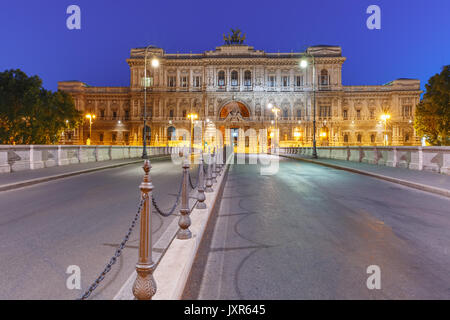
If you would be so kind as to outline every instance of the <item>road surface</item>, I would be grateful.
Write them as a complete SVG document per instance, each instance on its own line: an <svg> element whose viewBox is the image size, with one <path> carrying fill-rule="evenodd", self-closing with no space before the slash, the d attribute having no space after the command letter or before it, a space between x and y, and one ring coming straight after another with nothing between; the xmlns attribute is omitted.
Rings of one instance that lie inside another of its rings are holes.
<svg viewBox="0 0 450 320"><path fill-rule="evenodd" d="M137 211L140 192L138 187L143 177L142 163L105 170L0 193L0 299L75 299L81 295L82 290L67 290L66 281L69 276L66 272L69 265L78 265L81 269L81 279L82 289L86 289L104 268L128 230L129 226ZM93 299L112 299L133 271L137 260L137 251L139 230L137 225L121 257L92 296ZM176 166L170 161L162 161L154 160L151 171L154 187L154 194L163 211L168 209L174 201L181 177L181 166ZM154 213L153 224L153 238L156 242L174 217L164 218Z"/></svg>
<svg viewBox="0 0 450 320"><path fill-rule="evenodd" d="M184 299L441 299L450 299L450 199L361 175L309 163L281 158L279 172L272 176L260 176L260 165L233 165L230 169L219 211L211 219L184 293ZM367 267L376 265L381 271L381 290L369 290L367 286Z"/></svg>

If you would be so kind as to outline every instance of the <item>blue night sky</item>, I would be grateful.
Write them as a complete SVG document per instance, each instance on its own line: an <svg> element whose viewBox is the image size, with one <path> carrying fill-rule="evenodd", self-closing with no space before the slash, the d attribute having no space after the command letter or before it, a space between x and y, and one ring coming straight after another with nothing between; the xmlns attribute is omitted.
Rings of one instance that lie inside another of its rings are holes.
<svg viewBox="0 0 450 320"><path fill-rule="evenodd" d="M450 0L331 0L297 1L276 0L241 1L193 0L180 1L120 0L38 0L2 1L0 8L0 70L20 68L29 75L39 75L44 81L45 88L56 90L58 80L80 80L94 86L129 86L129 71L126 60L132 47L141 47L151 44L164 48L168 53L185 52L202 52L223 44L222 34L229 32L229 28L240 28L247 36L247 44L269 52L303 51L309 45L323 44L340 45L347 60L344 65L343 78L344 85L359 85L382 84L398 78L419 78L423 87L428 78L441 70L442 65L450 64ZM72 4L80 5L82 16L82 30L71 30L66 29L66 8ZM373 4L381 6L382 30L368 30L366 26L366 8Z"/></svg>

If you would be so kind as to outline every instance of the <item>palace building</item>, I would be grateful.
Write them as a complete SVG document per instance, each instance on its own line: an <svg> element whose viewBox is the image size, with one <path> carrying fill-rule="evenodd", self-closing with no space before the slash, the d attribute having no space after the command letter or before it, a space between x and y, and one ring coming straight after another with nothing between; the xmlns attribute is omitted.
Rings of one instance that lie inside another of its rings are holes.
<svg viewBox="0 0 450 320"><path fill-rule="evenodd" d="M311 146L313 138L313 121L314 99L316 107L316 137L318 146L367 145L416 145L421 144L413 128L415 107L420 101L420 81L412 79L397 79L383 85L372 85L348 86L342 84L342 67L346 59L338 46L321 45L309 47L305 52L271 53L256 49L243 43L243 38L225 37L225 44L213 50L200 53L168 53L157 47L149 47L147 57L147 81L144 81L145 48L132 49L127 62L130 68L130 87L92 87L80 81L69 81L59 82L59 89L68 92L73 96L77 109L97 116L91 126L92 133L91 144L106 145L141 145L143 139L144 83L148 84L146 96L147 140L152 145L169 145L187 138L177 132L190 131L191 122L187 115L197 113L199 123L213 125L223 132L230 128L235 142L247 129L266 130L269 134L278 127L280 146ZM90 132L89 120L74 132L66 132L62 142L68 144L85 144ZM276 113L268 109L269 104L280 110ZM159 67L152 66L152 59L158 59ZM382 121L383 114L389 114L390 118ZM307 60L308 65L301 65L302 58Z"/></svg>

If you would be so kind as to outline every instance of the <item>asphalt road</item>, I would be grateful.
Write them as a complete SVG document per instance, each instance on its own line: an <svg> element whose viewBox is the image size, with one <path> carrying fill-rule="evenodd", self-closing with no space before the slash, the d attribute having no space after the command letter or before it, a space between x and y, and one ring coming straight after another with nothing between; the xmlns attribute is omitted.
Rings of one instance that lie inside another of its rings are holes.
<svg viewBox="0 0 450 320"><path fill-rule="evenodd" d="M294 160L280 159L280 171L272 176L259 175L260 165L233 165L230 170L219 210L211 219L184 293L184 299L441 299L450 299L450 199L357 174ZM371 290L367 289L367 268L373 265L379 266L381 273L381 290Z"/></svg>
<svg viewBox="0 0 450 320"><path fill-rule="evenodd" d="M86 289L104 268L128 230L129 226L137 211L140 193L138 188L143 176L142 163L91 173L10 191L0 192L0 299L74 299L79 297L83 290L67 290L66 281L69 276L66 272L69 265L76 265L80 267L82 289ZM139 225L137 225L121 257L92 296L93 299L112 299L133 271L137 260ZM154 160L151 171L154 187L154 195L163 210L168 209L174 201L182 174L181 166L176 166L170 161L162 161ZM167 218L154 214L152 230L154 242L158 239L175 216Z"/></svg>

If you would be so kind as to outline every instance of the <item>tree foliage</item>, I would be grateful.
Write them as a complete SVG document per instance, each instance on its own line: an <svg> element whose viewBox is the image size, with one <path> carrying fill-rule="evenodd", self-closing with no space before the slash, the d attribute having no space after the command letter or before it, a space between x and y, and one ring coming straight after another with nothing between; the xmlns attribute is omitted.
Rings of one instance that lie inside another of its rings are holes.
<svg viewBox="0 0 450 320"><path fill-rule="evenodd" d="M76 110L72 97L66 93L61 91L53 92L42 88L42 80L37 76L28 77L25 73L20 70L8 70L4 72L0 72L0 144L52 144L58 142L63 131L67 129L74 129L82 122L82 116L80 112Z"/></svg>
<svg viewBox="0 0 450 320"><path fill-rule="evenodd" d="M429 79L423 99L416 107L415 120L415 128L419 136L424 136L428 143L432 145L437 145L450 146L450 65L446 65L443 69L441 73L435 75Z"/></svg>

